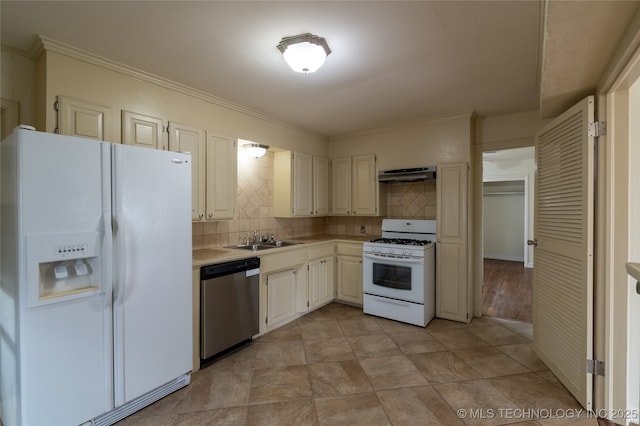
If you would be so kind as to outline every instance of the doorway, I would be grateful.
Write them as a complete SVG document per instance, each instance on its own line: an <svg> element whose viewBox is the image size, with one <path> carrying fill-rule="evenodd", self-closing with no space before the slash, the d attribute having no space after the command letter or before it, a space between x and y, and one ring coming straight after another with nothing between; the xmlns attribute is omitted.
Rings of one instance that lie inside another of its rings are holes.
<svg viewBox="0 0 640 426"><path fill-rule="evenodd" d="M483 273L482 314L486 316L528 322L532 322L532 305L533 252L526 244L529 235L533 235L533 190L534 168L534 147L527 147L487 152L483 153Z"/></svg>

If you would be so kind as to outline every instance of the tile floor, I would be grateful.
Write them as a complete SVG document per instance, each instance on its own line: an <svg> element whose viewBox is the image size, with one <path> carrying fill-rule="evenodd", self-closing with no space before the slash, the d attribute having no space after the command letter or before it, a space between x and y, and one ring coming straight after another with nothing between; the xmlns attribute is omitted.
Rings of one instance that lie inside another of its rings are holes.
<svg viewBox="0 0 640 426"><path fill-rule="evenodd" d="M122 421L118 425L436 425L497 425L504 424L549 425L574 424L597 425L597 420L584 414L579 418L575 415L580 406L531 350L531 324L477 317L469 325L434 318L426 329L363 314L360 309L336 303L332 303L257 339L252 343L193 374L190 385Z"/></svg>

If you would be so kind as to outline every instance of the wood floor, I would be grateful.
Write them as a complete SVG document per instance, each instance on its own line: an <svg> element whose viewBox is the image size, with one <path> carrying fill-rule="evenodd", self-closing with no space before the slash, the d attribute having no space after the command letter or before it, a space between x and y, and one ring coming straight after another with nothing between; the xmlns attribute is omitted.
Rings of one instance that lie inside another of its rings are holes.
<svg viewBox="0 0 640 426"><path fill-rule="evenodd" d="M484 258L484 274L482 314L491 317L512 319L527 322L532 322L532 287L533 269L523 267L523 263L490 259Z"/></svg>

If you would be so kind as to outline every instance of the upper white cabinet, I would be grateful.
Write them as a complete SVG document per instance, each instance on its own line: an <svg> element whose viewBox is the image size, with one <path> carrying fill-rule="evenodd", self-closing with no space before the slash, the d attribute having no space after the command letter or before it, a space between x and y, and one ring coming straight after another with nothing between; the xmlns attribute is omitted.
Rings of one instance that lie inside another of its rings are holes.
<svg viewBox="0 0 640 426"><path fill-rule="evenodd" d="M437 236L436 297L436 317L465 322L469 321L468 243L468 231L467 227L468 213L468 165L464 163L437 165Z"/></svg>
<svg viewBox="0 0 640 426"><path fill-rule="evenodd" d="M111 110L108 106L103 106L59 95L57 104L59 132L64 135L75 136L105 141L111 141L111 136L110 130L111 122Z"/></svg>
<svg viewBox="0 0 640 426"><path fill-rule="evenodd" d="M187 152L191 154L192 177L192 220L202 220L205 216L205 180L206 176L205 169L205 149L204 130L195 128L172 122L169 125L169 150L177 152Z"/></svg>
<svg viewBox="0 0 640 426"><path fill-rule="evenodd" d="M332 201L331 208L331 214L336 215L351 215L351 176L352 172L351 157L340 157L332 160L332 188L331 197Z"/></svg>
<svg viewBox="0 0 640 426"><path fill-rule="evenodd" d="M228 219L234 217L235 213L237 194L237 146L236 141L230 138L216 135L211 132L207 131L206 156L206 219Z"/></svg>
<svg viewBox="0 0 640 426"><path fill-rule="evenodd" d="M337 158L332 160L332 201L331 214L338 215L378 216L386 213L386 206L379 201L387 198L379 193L381 189L377 180L376 157L373 153L359 156Z"/></svg>
<svg viewBox="0 0 640 426"><path fill-rule="evenodd" d="M309 216L313 213L312 182L312 156L302 153L287 151L279 151L274 154L274 213L275 217Z"/></svg>
<svg viewBox="0 0 640 426"><path fill-rule="evenodd" d="M329 215L329 160L326 158L313 156L313 207L315 215Z"/></svg>
<svg viewBox="0 0 640 426"><path fill-rule="evenodd" d="M378 185L376 167L376 158L374 154L353 157L352 205L353 215L373 216L377 214L377 191Z"/></svg>
<svg viewBox="0 0 640 426"><path fill-rule="evenodd" d="M122 143L130 145L166 150L167 148L165 139L164 124L163 119L133 112L122 110Z"/></svg>
<svg viewBox="0 0 640 426"><path fill-rule="evenodd" d="M296 217L328 214L328 160L302 153L287 151L279 151L274 154L274 217Z"/></svg>

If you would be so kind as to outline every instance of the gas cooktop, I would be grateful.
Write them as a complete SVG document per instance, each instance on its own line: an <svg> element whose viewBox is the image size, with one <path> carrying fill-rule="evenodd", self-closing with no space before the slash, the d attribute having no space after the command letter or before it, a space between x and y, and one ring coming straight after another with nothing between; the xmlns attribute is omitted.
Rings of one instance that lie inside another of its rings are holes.
<svg viewBox="0 0 640 426"><path fill-rule="evenodd" d="M402 245L417 246L423 246L431 243L433 241L427 240L408 239L398 238L386 238L377 238L369 241L373 243L390 244Z"/></svg>

